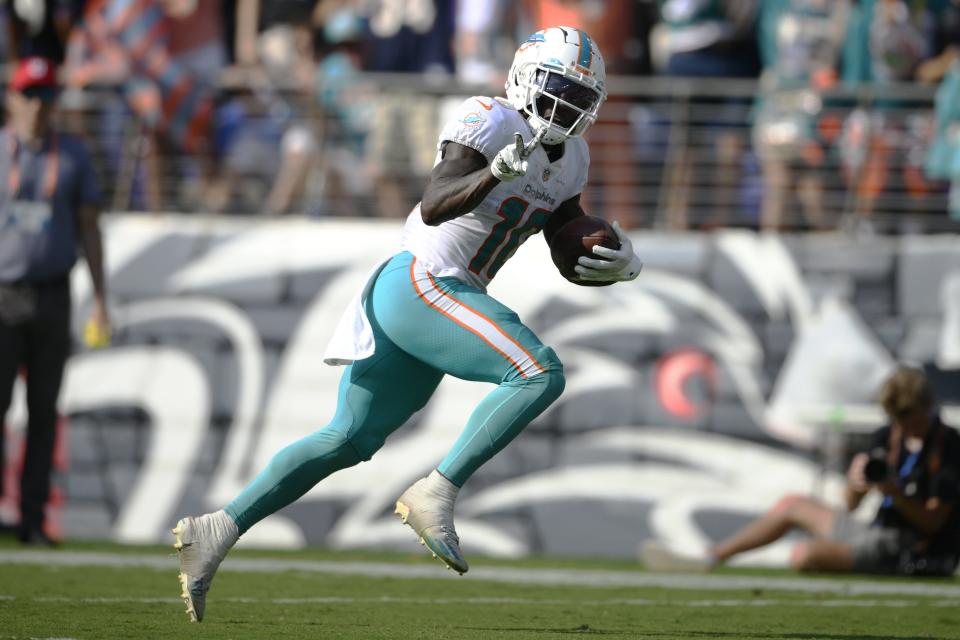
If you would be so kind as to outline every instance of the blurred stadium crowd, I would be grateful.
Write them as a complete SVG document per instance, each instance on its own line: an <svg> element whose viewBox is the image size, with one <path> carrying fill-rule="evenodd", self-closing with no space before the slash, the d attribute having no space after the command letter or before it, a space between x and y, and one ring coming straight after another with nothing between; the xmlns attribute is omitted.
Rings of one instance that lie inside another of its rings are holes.
<svg viewBox="0 0 960 640"><path fill-rule="evenodd" d="M775 230L853 229L859 232L931 232L960 229L960 61L960 1L938 0L454 0L7 0L3 5L5 62L36 54L62 61L61 124L86 138L95 154L104 183L107 209L122 210L401 217L416 203L434 158L436 137L447 109L468 95L498 95L518 43L534 30L558 23L584 28L596 39L606 58L611 97L588 135L592 150L591 187L585 198L588 210L633 227L703 230L729 226Z"/></svg>

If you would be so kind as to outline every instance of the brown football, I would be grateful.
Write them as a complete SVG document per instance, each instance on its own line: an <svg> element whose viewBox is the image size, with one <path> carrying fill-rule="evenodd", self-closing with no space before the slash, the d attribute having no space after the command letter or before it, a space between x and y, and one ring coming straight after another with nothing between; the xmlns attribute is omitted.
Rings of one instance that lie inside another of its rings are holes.
<svg viewBox="0 0 960 640"><path fill-rule="evenodd" d="M592 248L597 244L614 249L620 249L620 243L614 228L602 218L587 215L574 218L559 229L554 235L550 244L552 260L562 275L575 284L583 286L608 286L613 282L594 282L577 280L578 275L574 269L580 257L585 256L602 260L603 258L593 253Z"/></svg>

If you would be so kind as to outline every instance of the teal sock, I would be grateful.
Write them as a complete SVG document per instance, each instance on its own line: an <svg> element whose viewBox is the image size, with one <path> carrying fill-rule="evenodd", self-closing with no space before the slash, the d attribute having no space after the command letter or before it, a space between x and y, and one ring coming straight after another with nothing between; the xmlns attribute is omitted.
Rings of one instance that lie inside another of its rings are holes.
<svg viewBox="0 0 960 640"><path fill-rule="evenodd" d="M502 384L484 398L472 414L464 430L452 449L436 469L457 486L462 486L477 469L501 450L521 432L523 428L552 403L562 392L564 385L562 369L548 371L528 379L519 379Z"/></svg>

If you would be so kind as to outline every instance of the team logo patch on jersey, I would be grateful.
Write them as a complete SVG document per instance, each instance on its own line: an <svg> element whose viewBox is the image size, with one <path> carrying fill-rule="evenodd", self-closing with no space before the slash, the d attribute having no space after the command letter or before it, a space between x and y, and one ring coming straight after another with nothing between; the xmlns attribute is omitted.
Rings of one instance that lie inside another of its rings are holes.
<svg viewBox="0 0 960 640"><path fill-rule="evenodd" d="M480 126L485 120L479 113L475 112L470 112L461 119L461 123L468 127L473 128Z"/></svg>

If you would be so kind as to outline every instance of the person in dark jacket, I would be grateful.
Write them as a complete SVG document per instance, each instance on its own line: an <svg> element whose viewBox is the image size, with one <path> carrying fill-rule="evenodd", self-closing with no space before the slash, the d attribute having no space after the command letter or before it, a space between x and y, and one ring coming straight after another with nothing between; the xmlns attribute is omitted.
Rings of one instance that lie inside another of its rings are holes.
<svg viewBox="0 0 960 640"><path fill-rule="evenodd" d="M99 188L88 150L79 139L57 132L51 123L58 91L56 64L48 58L32 57L23 59L16 67L6 93L7 126L0 131L0 250L0 425L9 408L15 381L22 367L26 379L28 416L27 440L20 487L20 541L29 544L54 544L45 527L45 505L49 496L57 417L57 404L65 363L71 347L70 328L71 304L69 275L81 251L90 269L94 292L92 315L86 329L88 342L102 344L110 334L99 224ZM5 459L4 438L0 437L0 466Z"/></svg>

